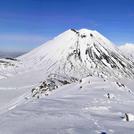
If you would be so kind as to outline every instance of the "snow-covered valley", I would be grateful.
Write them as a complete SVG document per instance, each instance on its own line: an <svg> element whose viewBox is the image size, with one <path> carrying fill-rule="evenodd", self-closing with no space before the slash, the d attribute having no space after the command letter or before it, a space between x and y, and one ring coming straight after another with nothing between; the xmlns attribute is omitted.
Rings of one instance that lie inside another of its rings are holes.
<svg viewBox="0 0 134 134"><path fill-rule="evenodd" d="M133 134L134 128L134 85L133 87L134 79L134 65L133 60L131 60L124 54L111 42L99 33L95 31L84 29L78 30L70 29L48 42L26 54L16 59L3 59L0 63L0 134L127 134Z"/></svg>

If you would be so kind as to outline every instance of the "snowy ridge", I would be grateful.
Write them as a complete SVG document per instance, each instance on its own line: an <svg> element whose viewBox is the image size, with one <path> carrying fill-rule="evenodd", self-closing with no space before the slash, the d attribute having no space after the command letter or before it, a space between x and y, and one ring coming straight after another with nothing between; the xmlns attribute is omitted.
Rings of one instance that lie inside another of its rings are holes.
<svg viewBox="0 0 134 134"><path fill-rule="evenodd" d="M25 67L26 68L32 70L41 69L48 72L48 74L53 73L54 73L73 76L81 78L90 75L95 75L103 77L107 76L114 77L124 77L133 78L134 76L134 69L133 71L134 66L132 62L127 60L114 45L107 39L96 31L89 30L85 29L82 29L78 31L74 29L71 29L61 34L52 40L48 42L28 53L20 57L19 58Z"/></svg>
<svg viewBox="0 0 134 134"><path fill-rule="evenodd" d="M134 94L130 89L125 86L120 86L121 83L114 82L110 81L105 81L101 78L93 77L88 77L83 79L79 84L79 82L70 84L59 88L53 91L50 95L37 100L31 100L22 104L17 106L15 102L15 107L13 106L9 108L9 111L0 116L1 120L0 121L0 134L43 134L53 134L55 133L64 134L119 134L125 133L133 134L133 128L134 114L133 110ZM23 97L21 96L19 100Z"/></svg>

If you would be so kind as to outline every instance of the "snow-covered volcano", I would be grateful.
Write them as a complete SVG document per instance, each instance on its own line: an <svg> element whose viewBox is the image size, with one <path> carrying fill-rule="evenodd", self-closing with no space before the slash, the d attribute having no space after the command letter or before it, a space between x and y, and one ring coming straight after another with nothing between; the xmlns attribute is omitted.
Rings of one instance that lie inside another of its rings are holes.
<svg viewBox="0 0 134 134"><path fill-rule="evenodd" d="M25 70L30 69L30 71L33 70L38 70L43 69L48 72L51 73L61 74L73 76L78 77L84 77L90 75L120 77L134 77L134 66L132 62L127 60L111 42L99 33L96 31L89 30L85 29L78 30L78 31L74 29L71 29L61 34L52 40L48 42L28 53L18 58L18 59L22 61L22 66L25 66Z"/></svg>

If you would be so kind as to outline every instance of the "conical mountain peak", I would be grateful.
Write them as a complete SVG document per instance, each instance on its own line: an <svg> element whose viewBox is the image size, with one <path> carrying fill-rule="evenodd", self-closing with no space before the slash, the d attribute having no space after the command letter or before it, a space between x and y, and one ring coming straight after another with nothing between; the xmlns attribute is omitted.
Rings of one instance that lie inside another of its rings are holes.
<svg viewBox="0 0 134 134"><path fill-rule="evenodd" d="M25 67L30 68L32 67L33 70L43 69L48 72L53 73L63 74L73 76L80 77L84 77L88 75L108 76L115 77L134 77L133 73L134 73L133 67L134 69L134 67L132 62L127 60L114 45L114 44L98 32L94 30L82 29L78 30L74 29L69 29L63 33L53 39L53 40L49 41L38 48L26 54L19 58L25 66Z"/></svg>

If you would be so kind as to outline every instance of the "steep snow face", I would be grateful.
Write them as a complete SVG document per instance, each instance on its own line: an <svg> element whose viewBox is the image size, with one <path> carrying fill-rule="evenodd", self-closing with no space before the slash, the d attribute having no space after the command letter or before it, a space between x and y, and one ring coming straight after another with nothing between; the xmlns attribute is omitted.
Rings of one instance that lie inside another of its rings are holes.
<svg viewBox="0 0 134 134"><path fill-rule="evenodd" d="M104 76L117 77L134 77L134 69L133 71L134 66L132 62L127 60L124 56L120 54L119 50L107 39L99 33L96 31L89 30L85 29L82 29L78 31L74 29L71 29L61 34L52 40L44 44L38 48L18 58L22 63L21 68L25 68L24 70L28 71L29 68L30 72L32 70L43 70L49 73L49 74L52 73L68 75L77 77L81 78L90 75Z"/></svg>
<svg viewBox="0 0 134 134"><path fill-rule="evenodd" d="M134 44L128 43L126 43L126 44L119 47L119 48L124 55L126 55L126 57L127 57L134 61Z"/></svg>

